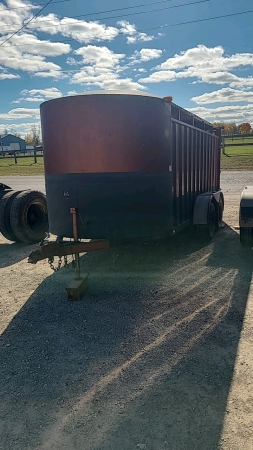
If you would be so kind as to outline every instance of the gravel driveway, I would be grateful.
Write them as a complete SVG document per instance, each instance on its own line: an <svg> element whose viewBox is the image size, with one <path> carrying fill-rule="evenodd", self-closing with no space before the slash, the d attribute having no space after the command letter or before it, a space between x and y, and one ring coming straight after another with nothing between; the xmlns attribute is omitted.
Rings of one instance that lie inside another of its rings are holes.
<svg viewBox="0 0 253 450"><path fill-rule="evenodd" d="M251 293L252 258L241 251L238 234L233 227L237 225L240 193L245 184L253 182L253 174L249 172L222 173L222 184L225 194L225 229L219 231L211 243L204 247L188 233L183 233L170 240L139 246L119 247L82 256L82 272L91 271L89 291L81 302L70 303L66 299L65 288L74 273L70 267L53 274L45 261L32 266L27 263L27 256L33 247L10 243L0 237L1 303L0 325L2 333L1 341L0 392L0 450L82 450L132 450L136 449L159 450L252 450L253 411L252 352L253 297ZM25 187L38 188L40 177L30 177L30 185ZM20 180L13 176L12 187L17 188Z"/></svg>
<svg viewBox="0 0 253 450"><path fill-rule="evenodd" d="M242 191L245 185L249 184L253 184L253 172L248 171L234 172L227 171L221 173L221 187L225 194L235 195ZM16 190L21 189L37 189L45 193L45 185L44 176L10 176L6 177L1 175L0 180L1 182L8 185Z"/></svg>

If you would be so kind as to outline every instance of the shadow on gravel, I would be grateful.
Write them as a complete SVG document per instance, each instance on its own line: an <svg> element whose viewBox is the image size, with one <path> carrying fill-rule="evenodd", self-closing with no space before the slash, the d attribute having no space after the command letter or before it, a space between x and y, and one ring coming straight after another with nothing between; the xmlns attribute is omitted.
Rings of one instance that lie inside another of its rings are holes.
<svg viewBox="0 0 253 450"><path fill-rule="evenodd" d="M72 274L63 269L43 282L12 321L1 337L1 382L0 386L1 436L0 449L42 449L129 450L136 447L157 450L214 450L218 448L244 315L252 273L250 260L243 255L240 249L238 235L227 227L215 237L212 244L203 247L184 234L168 241L140 246L120 247L82 257L83 270L91 272L89 291L83 301L72 304L66 301L65 287Z"/></svg>
<svg viewBox="0 0 253 450"><path fill-rule="evenodd" d="M0 243L0 268L4 268L14 264L26 258L27 258L28 252L29 247L25 244L21 243Z"/></svg>

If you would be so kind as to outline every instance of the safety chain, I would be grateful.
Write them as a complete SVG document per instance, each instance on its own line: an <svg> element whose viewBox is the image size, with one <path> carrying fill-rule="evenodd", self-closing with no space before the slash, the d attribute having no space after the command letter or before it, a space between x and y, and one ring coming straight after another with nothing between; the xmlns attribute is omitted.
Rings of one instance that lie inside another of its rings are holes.
<svg viewBox="0 0 253 450"><path fill-rule="evenodd" d="M48 259L48 262L51 269L55 272L59 271L61 267L62 263L62 257L59 257L58 266L56 267L55 268L53 264L54 262L54 257L52 257Z"/></svg>
<svg viewBox="0 0 253 450"><path fill-rule="evenodd" d="M54 262L54 257L50 257L52 258L48 258L48 262L50 267L54 272L58 272L61 268L62 264L62 257L59 257L58 266L56 267L55 268L53 264ZM67 268L68 262L67 255L64 255L64 267Z"/></svg>

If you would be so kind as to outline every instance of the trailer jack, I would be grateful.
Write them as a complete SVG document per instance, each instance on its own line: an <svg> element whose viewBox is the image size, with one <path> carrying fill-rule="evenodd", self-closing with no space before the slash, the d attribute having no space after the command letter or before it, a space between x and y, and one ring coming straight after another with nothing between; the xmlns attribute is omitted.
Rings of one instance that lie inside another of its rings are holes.
<svg viewBox="0 0 253 450"><path fill-rule="evenodd" d="M80 300L88 288L88 274L84 275L81 275L80 270L80 253L85 253L98 250L107 249L110 247L109 240L92 240L83 242L78 239L77 216L77 208L70 208L70 212L72 215L74 241L65 241L59 238L56 241L52 242L44 240L32 251L28 258L28 263L35 264L39 261L46 259L48 259L52 269L56 271L60 269L61 265L61 258L64 257L65 262L68 255L74 256L75 260L75 265L76 275L69 285L66 289L69 300ZM54 269L53 264L52 265L54 256L59 256L59 264L57 269Z"/></svg>
<svg viewBox="0 0 253 450"><path fill-rule="evenodd" d="M46 259L52 261L54 257L58 256L59 258L66 257L69 255L75 256L75 265L76 275L75 277L66 288L67 294L69 300L80 300L88 288L88 274L80 274L79 254L99 250L110 248L109 241L105 240L96 240L83 242L79 241L62 241L59 242L55 241L54 242L46 241L42 242L39 246L35 247L28 257L28 263L35 264L40 261Z"/></svg>

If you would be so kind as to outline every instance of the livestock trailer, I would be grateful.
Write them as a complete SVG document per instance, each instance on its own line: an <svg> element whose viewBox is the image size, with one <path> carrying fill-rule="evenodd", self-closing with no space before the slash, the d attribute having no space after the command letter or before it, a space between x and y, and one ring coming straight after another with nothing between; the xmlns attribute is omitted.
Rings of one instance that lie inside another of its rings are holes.
<svg viewBox="0 0 253 450"><path fill-rule="evenodd" d="M40 105L45 168L45 180L49 222L49 231L59 237L73 238L73 223L70 207L77 211L78 239L105 239L111 242L123 242L130 239L147 240L159 239L178 232L187 226L195 225L199 231L209 237L213 236L215 228L221 224L224 201L220 186L220 131L209 123L173 103L171 97L160 98L154 95L133 91L94 91L78 95L49 100Z"/></svg>

